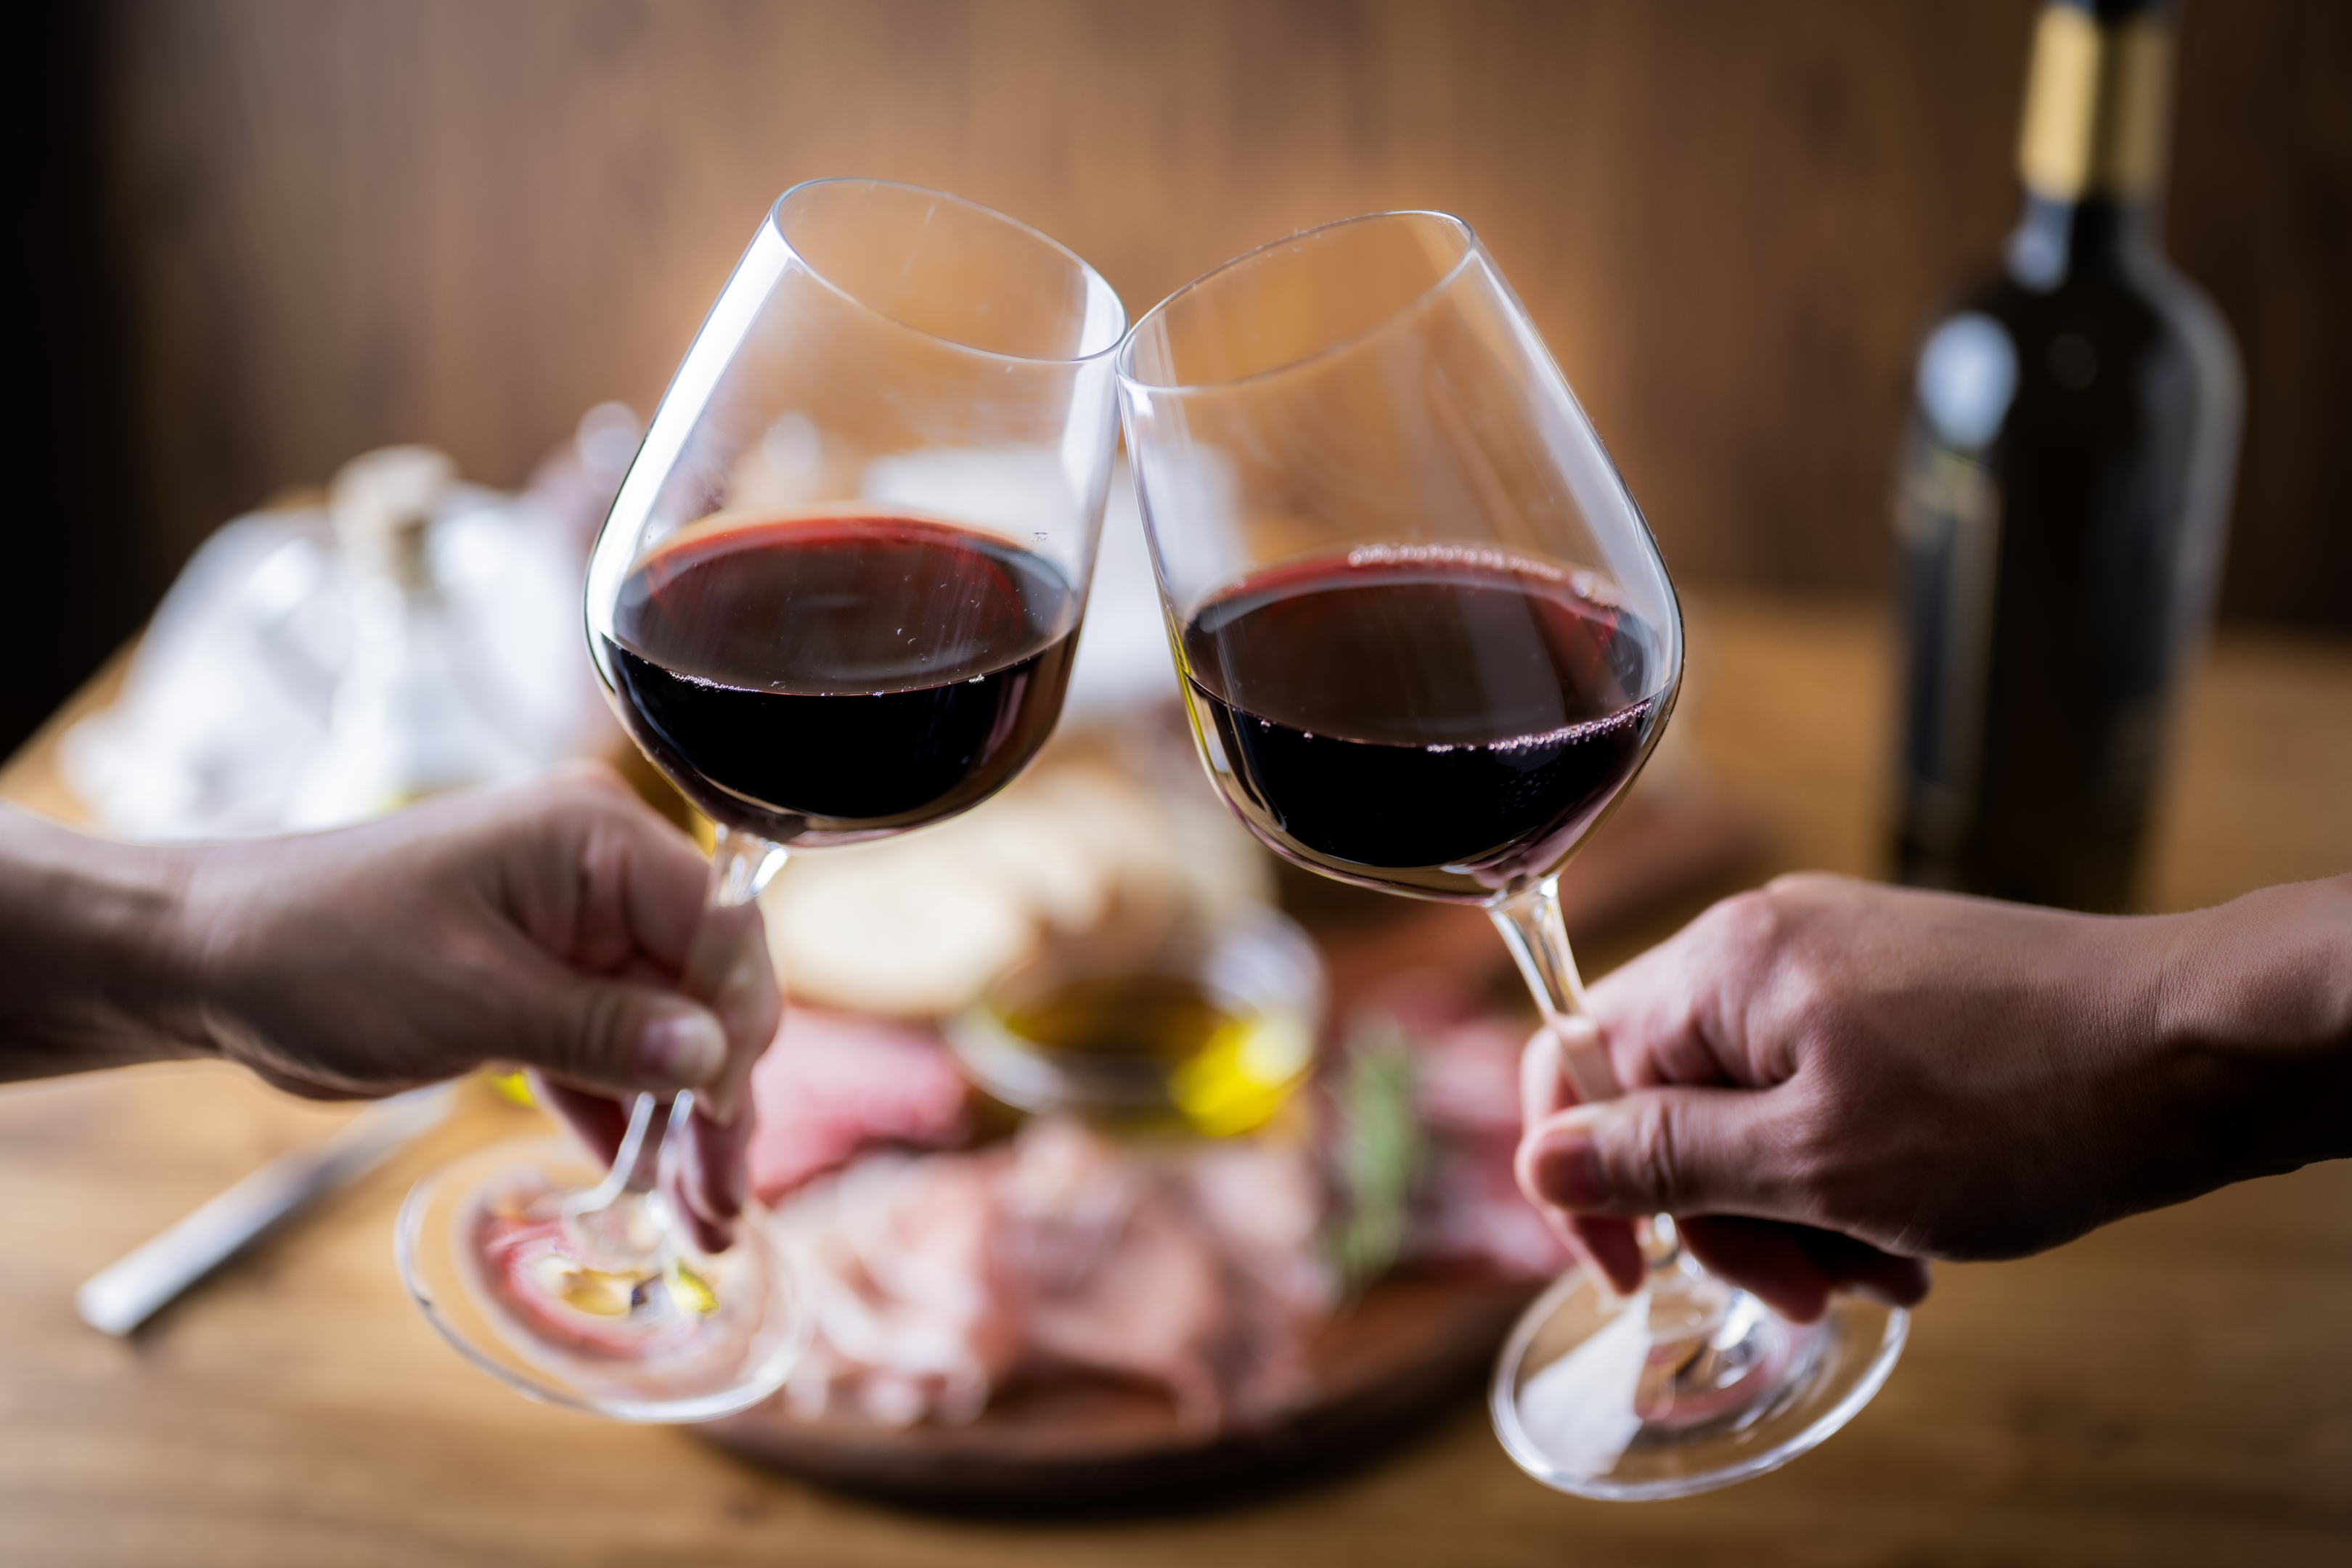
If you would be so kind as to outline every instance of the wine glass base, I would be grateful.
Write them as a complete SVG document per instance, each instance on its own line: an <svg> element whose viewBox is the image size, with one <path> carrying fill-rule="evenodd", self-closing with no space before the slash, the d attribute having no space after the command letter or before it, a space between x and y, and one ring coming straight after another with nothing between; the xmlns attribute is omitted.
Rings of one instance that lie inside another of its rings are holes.
<svg viewBox="0 0 2352 1568"><path fill-rule="evenodd" d="M562 1214L564 1199L596 1187L604 1174L576 1148L558 1139L501 1143L451 1164L413 1188L399 1217L396 1247L402 1279L436 1330L474 1363L531 1399L624 1420L648 1423L709 1421L749 1407L779 1389L804 1350L810 1330L805 1304L788 1258L756 1223L746 1220L725 1254L683 1253L656 1272L605 1272L583 1260L567 1240Z"/></svg>
<svg viewBox="0 0 2352 1568"><path fill-rule="evenodd" d="M1630 1299L1613 1296L1580 1267L1570 1269L1521 1316L1498 1359L1490 1394L1494 1427L1515 1462L1542 1483L1570 1494L1608 1500L1661 1500L1716 1489L1777 1468L1819 1444L1848 1422L1883 1385L1901 1351L1909 1321L1902 1310L1853 1297L1836 1296L1820 1322L1799 1326L1779 1319L1745 1293L1730 1292L1731 1310L1698 1338L1654 1323L1648 1289Z"/></svg>

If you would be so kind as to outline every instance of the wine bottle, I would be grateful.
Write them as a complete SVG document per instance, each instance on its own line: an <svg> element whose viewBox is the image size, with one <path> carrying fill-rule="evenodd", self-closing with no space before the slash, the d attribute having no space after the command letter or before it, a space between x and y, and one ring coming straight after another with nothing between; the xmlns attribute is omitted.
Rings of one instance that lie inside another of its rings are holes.
<svg viewBox="0 0 2352 1568"><path fill-rule="evenodd" d="M2165 0L2053 0L2039 17L2018 155L2026 204L2000 269L1931 331L1920 354L1895 510L1907 647L1895 854L1901 881L2086 910L2130 908L2174 691L2210 616L2235 459L2242 394L2234 342L2217 310L2161 254L2158 220L2176 8Z"/></svg>

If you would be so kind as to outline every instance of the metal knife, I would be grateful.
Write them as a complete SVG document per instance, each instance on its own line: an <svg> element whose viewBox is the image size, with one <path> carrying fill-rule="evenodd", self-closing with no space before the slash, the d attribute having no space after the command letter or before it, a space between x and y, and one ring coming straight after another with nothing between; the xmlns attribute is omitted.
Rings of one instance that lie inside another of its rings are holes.
<svg viewBox="0 0 2352 1568"><path fill-rule="evenodd" d="M454 1086L437 1083L372 1103L320 1144L284 1155L264 1166L80 1285L76 1306L84 1321L110 1334L125 1335L203 1278L309 1203L374 1169L399 1148L445 1121L453 1102Z"/></svg>

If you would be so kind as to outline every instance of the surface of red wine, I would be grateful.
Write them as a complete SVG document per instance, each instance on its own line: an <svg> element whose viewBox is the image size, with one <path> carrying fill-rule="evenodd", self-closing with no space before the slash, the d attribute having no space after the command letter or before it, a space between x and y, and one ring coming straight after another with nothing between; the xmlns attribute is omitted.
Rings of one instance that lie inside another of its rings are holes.
<svg viewBox="0 0 2352 1568"><path fill-rule="evenodd" d="M1314 869L1367 885L1433 897L1484 900L1555 869L1637 769L1664 706L1655 637L1584 575L1469 546L1375 547L1260 574L1213 598L1192 617L1182 636L1188 684L1213 775L1244 821L1271 847Z"/></svg>
<svg viewBox="0 0 2352 1568"><path fill-rule="evenodd" d="M602 660L631 735L709 816L782 844L811 846L856 841L932 823L977 803L1005 784L1034 753L1058 718L1078 621L1069 584L1051 563L999 538L916 517L873 515L716 518L673 534L634 567L619 595Z"/></svg>

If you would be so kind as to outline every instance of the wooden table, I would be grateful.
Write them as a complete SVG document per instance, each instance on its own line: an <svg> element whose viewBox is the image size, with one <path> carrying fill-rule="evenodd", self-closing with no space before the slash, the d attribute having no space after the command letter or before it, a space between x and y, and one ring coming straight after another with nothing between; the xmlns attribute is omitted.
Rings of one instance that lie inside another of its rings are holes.
<svg viewBox="0 0 2352 1568"><path fill-rule="evenodd" d="M390 1222L407 1184L505 1112L479 1105L123 1343L83 1328L69 1305L75 1283L267 1158L323 1134L345 1112L284 1100L230 1070L173 1066L0 1091L0 1563L2339 1563L2352 1560L2352 1162L2250 1184L2122 1225L2025 1264L1944 1268L1893 1381L1845 1434L1778 1475L1687 1502L1612 1507L1551 1495L1511 1468L1469 1400L1419 1440L1368 1468L1240 1507L1171 1496L1165 1517L1102 1522L957 1519L904 1513L746 1468L680 1430L621 1427L525 1404L459 1363L404 1300L391 1262ZM1693 690L1680 723L1696 764L1752 804L1770 828L1773 867L1878 868L1888 665L1883 621L1853 609L1707 598L1692 613ZM2162 905L2210 903L2263 883L2352 869L2352 646L2236 635L2220 641L2191 696L2153 881ZM45 741L0 773L0 796L60 809Z"/></svg>

